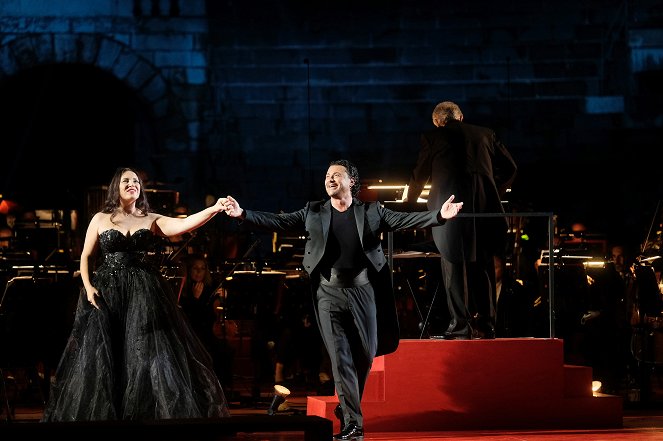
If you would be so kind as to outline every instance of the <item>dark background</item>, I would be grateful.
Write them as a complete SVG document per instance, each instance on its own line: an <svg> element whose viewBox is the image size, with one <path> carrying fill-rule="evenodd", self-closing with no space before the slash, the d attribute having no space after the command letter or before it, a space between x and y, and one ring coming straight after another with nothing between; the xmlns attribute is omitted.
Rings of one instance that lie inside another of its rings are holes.
<svg viewBox="0 0 663 441"><path fill-rule="evenodd" d="M91 189L107 184L116 166L134 165L147 171L152 188L176 191L180 199L158 207L169 212L179 203L195 211L204 206L205 195L235 195L245 207L277 211L299 209L307 199L324 197L323 176L330 159L347 158L358 164L364 185L375 182L405 184L417 158L419 132L431 128L431 112L437 102L450 99L461 105L467 122L491 126L509 148L520 167L507 210L554 213L561 231L580 220L592 231L637 250L658 223L657 208L661 196L662 54L661 6L654 1L517 1L504 4L487 1L457 3L448 1L274 2L248 1L68 2L66 7L29 1L5 3L1 8L0 141L3 154L0 193L25 209L79 210L81 229L94 209L90 201Z"/></svg>

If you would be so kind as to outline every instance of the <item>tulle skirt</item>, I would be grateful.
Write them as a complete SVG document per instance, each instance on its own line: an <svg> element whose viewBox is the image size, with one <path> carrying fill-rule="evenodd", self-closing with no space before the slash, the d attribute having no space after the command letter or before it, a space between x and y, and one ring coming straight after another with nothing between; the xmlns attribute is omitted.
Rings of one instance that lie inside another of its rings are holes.
<svg viewBox="0 0 663 441"><path fill-rule="evenodd" d="M227 404L221 385L213 370L210 356L178 306L172 289L159 272L135 266L122 269L101 267L95 275L93 283L100 293L99 311L89 304L83 289L78 302L72 330L54 377L42 421L135 420L153 420L179 418L216 418L229 416Z"/></svg>

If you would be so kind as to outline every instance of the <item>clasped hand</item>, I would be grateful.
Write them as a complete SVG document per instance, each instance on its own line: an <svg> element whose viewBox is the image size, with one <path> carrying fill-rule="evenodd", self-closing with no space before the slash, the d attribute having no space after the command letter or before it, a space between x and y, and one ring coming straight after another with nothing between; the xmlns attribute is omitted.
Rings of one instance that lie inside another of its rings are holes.
<svg viewBox="0 0 663 441"><path fill-rule="evenodd" d="M243 211L238 202L238 201L231 196L227 196L226 198L221 198L224 209L224 211L228 216L233 217L237 217L241 216L242 212Z"/></svg>

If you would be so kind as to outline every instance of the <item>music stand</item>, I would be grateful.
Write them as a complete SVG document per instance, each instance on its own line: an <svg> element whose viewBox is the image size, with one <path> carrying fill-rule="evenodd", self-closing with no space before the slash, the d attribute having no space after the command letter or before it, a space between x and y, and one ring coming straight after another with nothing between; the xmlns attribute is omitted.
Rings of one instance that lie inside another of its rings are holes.
<svg viewBox="0 0 663 441"><path fill-rule="evenodd" d="M427 268L429 263L434 264L433 268L439 268L439 263L440 255L436 253L416 251L404 251L406 252L394 253L391 257L394 262L421 263L425 263L423 271L423 276L418 277L428 278L428 273ZM425 319L422 312L410 279L407 274L403 276L409 292L413 300L419 320L418 326L420 331L419 335L419 339L423 339L423 336L426 331L432 310L441 285L441 281L437 279L433 293L432 298L427 310ZM397 265L393 264L392 278ZM398 267L404 267L402 263ZM431 258L436 260L429 261Z"/></svg>

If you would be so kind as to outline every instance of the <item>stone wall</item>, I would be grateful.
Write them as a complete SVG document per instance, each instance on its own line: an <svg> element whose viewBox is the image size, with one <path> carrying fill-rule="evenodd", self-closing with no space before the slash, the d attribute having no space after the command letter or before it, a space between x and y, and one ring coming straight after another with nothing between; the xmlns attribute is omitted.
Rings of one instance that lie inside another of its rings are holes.
<svg viewBox="0 0 663 441"><path fill-rule="evenodd" d="M515 208L559 213L562 219L589 218L596 228L637 237L647 226L661 191L657 168L662 159L658 147L663 117L659 104L661 96L661 10L654 1L515 1L507 5L484 0L463 3L444 1L340 1L322 4L300 0L281 2L249 0L235 1L126 0L50 2L9 0L0 4L0 87L29 69L51 63L95 66L125 85L145 107L144 119L136 122L140 136L104 164L125 164L124 151L156 178L180 192L184 204L200 209L205 194L235 194L246 206L272 210L298 209L308 197L324 197L322 181L328 161L344 156L358 164L364 180L405 183L416 158L419 132L431 127L430 114L436 102L454 99L462 106L467 121L492 127L509 147L521 167L512 197ZM6 178L0 191L11 191L11 181ZM634 205L615 205L627 199Z"/></svg>

